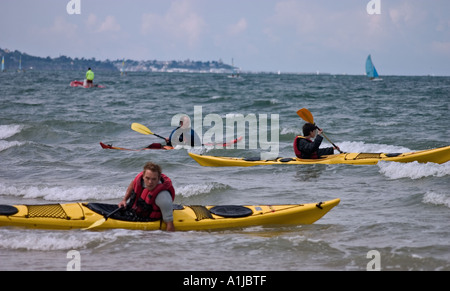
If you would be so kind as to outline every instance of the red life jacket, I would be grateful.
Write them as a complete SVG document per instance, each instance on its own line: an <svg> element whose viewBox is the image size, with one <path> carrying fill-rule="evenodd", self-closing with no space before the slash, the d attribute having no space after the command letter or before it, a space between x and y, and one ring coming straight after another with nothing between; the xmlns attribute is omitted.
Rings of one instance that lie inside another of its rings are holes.
<svg viewBox="0 0 450 291"><path fill-rule="evenodd" d="M163 174L161 174L161 183L156 186L152 191L142 187L143 179L143 171L136 176L134 180L133 190L136 194L136 197L132 205L132 208L138 216L143 217L154 219L156 220L161 219L162 215L160 208L156 205L155 200L158 195L161 191L169 191L172 197L172 202L175 197L175 191L170 178Z"/></svg>
<svg viewBox="0 0 450 291"><path fill-rule="evenodd" d="M309 139L305 137L301 136L297 136L294 140L294 145L293 143L294 151L297 157L301 159L302 157L302 153L298 148L298 143L300 138L303 139L311 143L313 142ZM316 151L312 153L309 158L312 159L318 159L318 155L317 151Z"/></svg>

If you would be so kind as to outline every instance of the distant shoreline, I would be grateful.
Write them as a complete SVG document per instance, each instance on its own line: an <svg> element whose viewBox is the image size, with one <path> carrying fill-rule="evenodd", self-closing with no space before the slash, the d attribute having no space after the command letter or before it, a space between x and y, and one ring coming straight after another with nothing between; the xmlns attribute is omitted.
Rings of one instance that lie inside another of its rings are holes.
<svg viewBox="0 0 450 291"><path fill-rule="evenodd" d="M13 51L0 48L0 57L4 57L5 61L5 71L16 71L19 67L19 61L21 59L22 69L26 71L30 70L47 71L76 71L85 70L91 66L95 71L132 72L197 72L220 73L231 73L239 68L223 63L221 60L217 61L195 61L191 60L177 61L166 61L150 60L146 61L126 60L109 60L101 61L94 58L89 59L81 58L72 58L63 55L55 58L34 56L21 52L17 50Z"/></svg>
<svg viewBox="0 0 450 291"><path fill-rule="evenodd" d="M306 75L329 76L365 76L365 73L357 74L333 73L325 72L292 72L262 71L246 71L228 64L223 63L221 60L217 61L195 61L191 60L177 61L161 61L155 60L139 61L127 59L128 60L109 60L101 61L94 58L89 59L81 58L72 58L63 55L55 58L33 56L16 50L0 49L0 58L5 56L5 71L9 72L13 71L17 72L19 67L19 60L21 60L23 71L86 71L88 67L92 67L96 72L120 72L123 70L124 73L133 72L156 72L179 73L215 73L232 74L237 72L240 74L257 74ZM450 77L446 75L406 75L403 74L399 75L382 75L382 77L396 76L415 77Z"/></svg>

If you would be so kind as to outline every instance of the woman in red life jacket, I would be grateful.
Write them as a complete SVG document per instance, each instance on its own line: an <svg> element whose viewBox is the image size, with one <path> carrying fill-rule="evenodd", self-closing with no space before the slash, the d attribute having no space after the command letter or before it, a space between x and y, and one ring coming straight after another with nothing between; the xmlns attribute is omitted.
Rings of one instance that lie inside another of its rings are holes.
<svg viewBox="0 0 450 291"><path fill-rule="evenodd" d="M322 130L315 125L310 123L306 123L303 127L303 132L304 136L297 136L294 141L294 151L297 157L303 159L317 159L324 155L330 155L334 154L334 149L340 150L336 147L319 148L323 139L322 135ZM316 134L316 129L318 130L318 134ZM314 139L314 141L311 140Z"/></svg>
<svg viewBox="0 0 450 291"><path fill-rule="evenodd" d="M166 224L166 230L170 231L174 231L175 229L173 222L173 208L172 203L175 196L175 191L170 180L166 175L162 174L160 166L150 162L149 162L144 165L144 170L140 173L132 180L127 189L123 200L117 205L121 208L126 207L130 208L137 216L156 220L163 219Z"/></svg>

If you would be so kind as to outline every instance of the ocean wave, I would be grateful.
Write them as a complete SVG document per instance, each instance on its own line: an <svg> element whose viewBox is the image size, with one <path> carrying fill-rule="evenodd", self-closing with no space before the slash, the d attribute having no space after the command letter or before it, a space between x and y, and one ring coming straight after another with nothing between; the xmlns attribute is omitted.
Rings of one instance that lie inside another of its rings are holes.
<svg viewBox="0 0 450 291"><path fill-rule="evenodd" d="M0 184L0 195L13 196L22 197L26 199L34 199L39 198L50 201L77 201L100 200L119 199L124 196L125 190L123 187L115 186L72 186L68 187L58 186L18 186L4 185Z"/></svg>
<svg viewBox="0 0 450 291"><path fill-rule="evenodd" d="M268 106L275 105L280 103L280 101L274 98L270 98L272 99L258 99L254 100L252 106L254 107L261 106L262 108L266 108L266 106Z"/></svg>
<svg viewBox="0 0 450 291"><path fill-rule="evenodd" d="M23 127L23 125L11 124L13 125L0 125L0 140L2 140L10 137L22 131Z"/></svg>
<svg viewBox="0 0 450 291"><path fill-rule="evenodd" d="M24 145L24 142L14 141L7 141L3 139L5 139L13 136L21 132L24 126L22 125L13 124L11 125L0 125L0 152L12 147Z"/></svg>
<svg viewBox="0 0 450 291"><path fill-rule="evenodd" d="M29 232L24 236L23 231L11 231L9 228L6 233L0 230L0 248L17 250L52 251L71 250L73 249L78 250L86 248L88 246L94 246L101 247L102 245L109 244L124 236L130 236L130 231L122 230L114 230L107 232L94 232L84 233L78 232L74 233L66 232L54 232L34 230Z"/></svg>
<svg viewBox="0 0 450 291"><path fill-rule="evenodd" d="M344 141L338 143L338 145L342 151L346 152L361 153L365 152L366 153L387 153L400 152L400 153L413 151L409 149L401 146L397 146L382 144L370 144L360 141L356 142L352 141ZM323 143L327 142L325 139Z"/></svg>
<svg viewBox="0 0 450 291"><path fill-rule="evenodd" d="M12 234L9 231L8 235L0 233L0 247L7 249L17 249L47 251L62 250L79 249L85 246L85 245L92 240L90 238L88 242L84 241L88 238L84 237L70 235L52 234L47 233L43 234L39 232L29 233L25 236L22 234Z"/></svg>
<svg viewBox="0 0 450 291"><path fill-rule="evenodd" d="M17 186L0 184L0 195L22 197L26 199L38 199L38 198L50 201L72 201L107 200L121 199L124 196L126 188L119 186L73 186L69 187L57 186ZM222 191L230 188L230 186L221 183L213 182L214 183L196 184L192 184L176 187L176 195L187 197L212 193L216 191Z"/></svg>
<svg viewBox="0 0 450 291"><path fill-rule="evenodd" d="M230 186L220 183L212 182L214 183L196 184L197 185L192 184L178 187L176 189L176 194L184 197L188 197L205 194L209 194L214 192L217 191L222 191L228 189L230 189Z"/></svg>
<svg viewBox="0 0 450 291"><path fill-rule="evenodd" d="M431 191L428 191L424 196L422 201L425 203L430 204L439 205L443 205L447 207L448 208L450 208L450 197L444 194Z"/></svg>
<svg viewBox="0 0 450 291"><path fill-rule="evenodd" d="M281 128L280 135L297 135L302 134L301 132L301 128L297 128L288 127L284 128Z"/></svg>
<svg viewBox="0 0 450 291"><path fill-rule="evenodd" d="M19 146L20 146L26 143L16 141L8 142L9 141L0 140L0 152L12 147Z"/></svg>
<svg viewBox="0 0 450 291"><path fill-rule="evenodd" d="M431 176L438 177L442 177L450 175L450 162L442 164L430 163L418 163L417 161L408 163L387 162L383 161L377 164L380 169L380 173L391 179L399 179L403 178L418 179Z"/></svg>
<svg viewBox="0 0 450 291"><path fill-rule="evenodd" d="M384 127L391 127L396 126L400 123L398 122L393 121L381 122L381 121L379 122L375 121L377 122L373 122L372 124L377 126Z"/></svg>

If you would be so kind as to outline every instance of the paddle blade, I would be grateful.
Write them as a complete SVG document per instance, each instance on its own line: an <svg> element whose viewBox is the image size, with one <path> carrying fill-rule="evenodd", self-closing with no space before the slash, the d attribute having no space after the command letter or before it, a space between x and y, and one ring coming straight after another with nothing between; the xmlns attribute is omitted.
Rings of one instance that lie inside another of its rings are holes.
<svg viewBox="0 0 450 291"><path fill-rule="evenodd" d="M153 134L150 129L143 125L138 123L132 123L131 128L133 130L140 133L148 135L153 135Z"/></svg>
<svg viewBox="0 0 450 291"><path fill-rule="evenodd" d="M104 217L98 220L88 227L86 228L84 228L84 230L88 230L99 226L103 224L106 220L106 218Z"/></svg>
<svg viewBox="0 0 450 291"><path fill-rule="evenodd" d="M303 108L299 110L298 109L297 113L302 119L309 123L314 124L314 120L313 116L309 110L305 108Z"/></svg>

